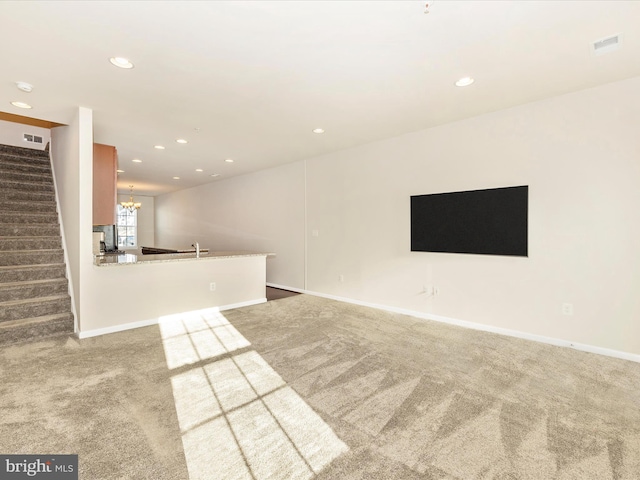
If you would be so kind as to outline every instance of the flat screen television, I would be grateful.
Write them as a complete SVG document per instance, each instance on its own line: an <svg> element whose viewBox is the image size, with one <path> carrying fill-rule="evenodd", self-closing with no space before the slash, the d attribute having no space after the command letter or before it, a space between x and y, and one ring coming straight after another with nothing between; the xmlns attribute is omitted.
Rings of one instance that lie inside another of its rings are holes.
<svg viewBox="0 0 640 480"><path fill-rule="evenodd" d="M411 196L411 251L516 256L528 256L528 186L509 187Z"/></svg>

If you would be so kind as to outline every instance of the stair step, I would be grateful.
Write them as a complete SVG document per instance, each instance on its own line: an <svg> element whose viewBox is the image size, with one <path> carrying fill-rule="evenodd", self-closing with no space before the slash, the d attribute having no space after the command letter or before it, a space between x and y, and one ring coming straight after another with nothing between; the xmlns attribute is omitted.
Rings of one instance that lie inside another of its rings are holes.
<svg viewBox="0 0 640 480"><path fill-rule="evenodd" d="M61 249L62 247L60 235L54 236L10 237L0 237L0 252L33 250L42 250Z"/></svg>
<svg viewBox="0 0 640 480"><path fill-rule="evenodd" d="M60 236L60 227L56 224L6 224L0 223L0 237L33 236Z"/></svg>
<svg viewBox="0 0 640 480"><path fill-rule="evenodd" d="M53 295L42 297L27 299L15 300L0 302L0 322L29 318L70 312L71 310L70 296L67 294L62 295Z"/></svg>
<svg viewBox="0 0 640 480"><path fill-rule="evenodd" d="M0 177L0 189L5 190L3 189L13 190L33 192L47 192L54 193L54 189L52 181L48 183L24 181L10 180Z"/></svg>
<svg viewBox="0 0 640 480"><path fill-rule="evenodd" d="M57 279L48 279L27 281L23 281L7 283L0 283L0 302L50 296L53 295L60 295L68 293L68 283L66 278L59 278Z"/></svg>
<svg viewBox="0 0 640 480"><path fill-rule="evenodd" d="M43 249L41 250L0 251L0 266L7 266L28 265L41 264L64 263L63 249Z"/></svg>
<svg viewBox="0 0 640 480"><path fill-rule="evenodd" d="M5 283L39 280L66 278L66 267L64 263L51 264L18 265L0 266L0 282Z"/></svg>
<svg viewBox="0 0 640 480"><path fill-rule="evenodd" d="M53 191L25 191L13 189L0 189L0 202L9 201L32 201L45 202L50 201L55 203L55 195Z"/></svg>
<svg viewBox="0 0 640 480"><path fill-rule="evenodd" d="M30 173L12 171L5 168L0 163L0 177L3 181L7 181L26 182L40 184L52 184L53 182L52 174L50 172L44 173L36 173L28 172Z"/></svg>
<svg viewBox="0 0 640 480"><path fill-rule="evenodd" d="M3 171L20 173L35 174L45 174L52 175L52 170L51 163L49 158L40 159L14 156L4 156L0 155L0 167Z"/></svg>
<svg viewBox="0 0 640 480"><path fill-rule="evenodd" d="M24 154L17 152L4 152L0 151L0 165L13 165L17 164L30 166L47 167L51 167L51 162L48 153L43 155L42 153L34 155Z"/></svg>
<svg viewBox="0 0 640 480"><path fill-rule="evenodd" d="M3 210L0 204L0 223L7 224L53 224L58 225L58 217L57 213L41 213L31 212L23 213Z"/></svg>
<svg viewBox="0 0 640 480"><path fill-rule="evenodd" d="M37 213L57 213L57 206L55 201L48 201L26 200L21 201L5 200L0 203L0 209L2 212L7 211L7 212L24 213L30 212Z"/></svg>
<svg viewBox="0 0 640 480"><path fill-rule="evenodd" d="M0 160L0 168L4 171L38 174L45 174L52 175L51 165L49 163L33 162L32 160L26 161L18 157L15 160L11 157L5 157Z"/></svg>
<svg viewBox="0 0 640 480"><path fill-rule="evenodd" d="M14 155L32 157L48 157L48 152L43 149L36 149L32 148L15 146L0 144L0 156L5 155Z"/></svg>
<svg viewBox="0 0 640 480"><path fill-rule="evenodd" d="M74 320L72 312L66 312L57 314L34 317L10 321L0 322L0 346L6 346L14 344L69 335L74 334Z"/></svg>
<svg viewBox="0 0 640 480"><path fill-rule="evenodd" d="M38 158L18 156L0 155L0 167L9 170L13 170L17 168L20 171L24 171L25 168L30 171L34 172L47 171L51 174L51 163L48 157L46 158Z"/></svg>

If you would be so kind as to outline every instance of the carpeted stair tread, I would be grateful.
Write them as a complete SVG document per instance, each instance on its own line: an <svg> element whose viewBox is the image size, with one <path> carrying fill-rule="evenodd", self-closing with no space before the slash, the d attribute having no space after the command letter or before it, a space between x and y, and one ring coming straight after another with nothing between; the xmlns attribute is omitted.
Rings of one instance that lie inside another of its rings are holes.
<svg viewBox="0 0 640 480"><path fill-rule="evenodd" d="M54 295L42 297L35 299L27 299L11 300L3 302L0 302L0 308L5 308L31 304L39 302L43 303L47 302L51 302L59 300L65 300L70 297L66 294L60 294L58 295Z"/></svg>
<svg viewBox="0 0 640 480"><path fill-rule="evenodd" d="M42 184L51 186L53 183L53 178L51 173L29 173L9 171L5 170L0 164L0 182L9 186L13 183L21 184L22 183L30 183L38 185Z"/></svg>
<svg viewBox="0 0 640 480"><path fill-rule="evenodd" d="M0 266L0 281L6 283L44 279L51 279L66 278L66 268L64 263L46 263L44 264L12 265L6 266Z"/></svg>
<svg viewBox="0 0 640 480"><path fill-rule="evenodd" d="M43 249L61 249L62 247L61 239L60 235L55 235L53 236L31 236L27 237L23 236L6 236L0 237L0 252L39 251Z"/></svg>
<svg viewBox="0 0 640 480"><path fill-rule="evenodd" d="M0 153L0 165L21 165L39 167L49 167L50 169L51 164L50 160L48 156L37 156L33 157L22 155L14 155L6 153Z"/></svg>
<svg viewBox="0 0 640 480"><path fill-rule="evenodd" d="M30 167L47 168L51 168L51 163L49 157L30 157L22 155L16 155L4 154L0 153L0 165L12 166L17 165L25 166Z"/></svg>
<svg viewBox="0 0 640 480"><path fill-rule="evenodd" d="M55 213L57 210L56 202L52 200L35 200L5 200L0 207L0 211L4 211L18 213Z"/></svg>
<svg viewBox="0 0 640 480"><path fill-rule="evenodd" d="M55 253L62 252L62 248L54 248L52 249L40 249L22 250L2 251L0 254L13 254L11 253L19 254L42 253L50 254Z"/></svg>
<svg viewBox="0 0 640 480"><path fill-rule="evenodd" d="M43 297L24 299L12 300L0 302L0 322L15 320L24 318L41 316L69 312L71 307L70 297L67 293Z"/></svg>
<svg viewBox="0 0 640 480"><path fill-rule="evenodd" d="M46 183L38 182L27 181L27 180L22 181L13 179L14 180L5 179L0 177L0 188L5 189L19 190L28 191L35 191L54 192L53 182Z"/></svg>
<svg viewBox="0 0 640 480"><path fill-rule="evenodd" d="M0 323L0 328L5 329L13 327L18 325L35 324L50 320L64 320L68 318L72 314L68 313L60 313L58 314L45 315L43 316L26 318L17 320L13 320ZM73 319L72 315L70 319Z"/></svg>
<svg viewBox="0 0 640 480"><path fill-rule="evenodd" d="M41 176L47 176L51 177L52 173L51 165L48 163L35 163L31 161L26 161L21 159L9 160L0 158L0 171L21 174Z"/></svg>
<svg viewBox="0 0 640 480"><path fill-rule="evenodd" d="M19 250L14 250L0 251L0 255L6 256L12 254L20 255L33 254L56 254L62 252L62 248L52 248L50 249L41 249ZM53 262L56 263L58 262Z"/></svg>
<svg viewBox="0 0 640 480"><path fill-rule="evenodd" d="M33 236L37 235L44 236L59 236L60 232L59 225L50 223L48 224L29 224L25 223L21 224L10 224L0 223L0 237L14 237Z"/></svg>
<svg viewBox="0 0 640 480"><path fill-rule="evenodd" d="M74 333L74 318L71 312L47 315L3 322L0 322L0 346L5 346L48 338L71 335Z"/></svg>
<svg viewBox="0 0 640 480"><path fill-rule="evenodd" d="M29 156L18 154L4 153L0 152L0 163L15 164L35 165L39 166L48 165L50 166L50 160L48 156Z"/></svg>
<svg viewBox="0 0 640 480"><path fill-rule="evenodd" d="M7 169L0 163L0 178L4 181L29 182L32 183L53 184L53 179L50 172L45 173L27 172L17 172L10 169Z"/></svg>
<svg viewBox="0 0 640 480"><path fill-rule="evenodd" d="M37 212L25 212L21 213L12 211L3 210L0 205L0 222L10 224L58 224L58 215L54 212L43 213Z"/></svg>
<svg viewBox="0 0 640 480"><path fill-rule="evenodd" d="M0 155L7 153L9 154L20 155L31 157L31 156L35 157L48 156L48 152L45 150L36 149L32 148L16 146L0 144Z"/></svg>
<svg viewBox="0 0 640 480"><path fill-rule="evenodd" d="M64 261L64 254L62 248L58 248L54 249L22 250L0 251L0 266L19 265L38 264L61 263Z"/></svg>
<svg viewBox="0 0 640 480"><path fill-rule="evenodd" d="M20 153L14 152L13 153L7 152L0 152L0 163L29 163L33 165L39 165L50 164L50 158L47 152L41 152L40 154L32 155L25 155Z"/></svg>
<svg viewBox="0 0 640 480"><path fill-rule="evenodd" d="M11 266L13 265L4 266L0 266L0 278L2 273L8 271L18 269L25 270L32 269L36 269L56 267L56 268L60 267L64 267L65 263L50 263L46 264L20 265Z"/></svg>
<svg viewBox="0 0 640 480"><path fill-rule="evenodd" d="M55 195L53 191L25 191L18 189L11 189L5 188L0 190L0 201L4 202L7 201L43 201L41 202L50 201L55 202Z"/></svg>
<svg viewBox="0 0 640 480"><path fill-rule="evenodd" d="M64 283L65 278L58 279L41 279L24 281L4 282L0 282L0 289L12 287L16 287L33 284L45 284L49 283L60 282ZM1 276L0 279L1 281Z"/></svg>
<svg viewBox="0 0 640 480"><path fill-rule="evenodd" d="M25 239L19 236L0 236L0 239L11 240L22 240L24 241ZM35 239L43 239L50 238L53 236L49 235L35 235L30 237L30 238Z"/></svg>
<svg viewBox="0 0 640 480"><path fill-rule="evenodd" d="M46 174L51 175L51 168L49 164L20 161L14 161L10 159L4 158L0 158L0 168L4 171L20 172L25 173L42 174Z"/></svg>
<svg viewBox="0 0 640 480"><path fill-rule="evenodd" d="M37 298L41 298L45 296L50 296L54 294L64 294L68 293L68 285L67 278L62 278L29 280L4 283L0 283L0 303L12 300L30 299Z"/></svg>

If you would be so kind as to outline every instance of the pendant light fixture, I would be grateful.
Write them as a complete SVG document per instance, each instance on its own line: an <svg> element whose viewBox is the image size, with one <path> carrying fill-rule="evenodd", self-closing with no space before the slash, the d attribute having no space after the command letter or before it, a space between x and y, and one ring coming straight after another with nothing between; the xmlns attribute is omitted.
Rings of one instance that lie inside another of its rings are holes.
<svg viewBox="0 0 640 480"><path fill-rule="evenodd" d="M133 200L133 185L130 185L130 196L129 201L125 202L121 202L120 204L123 208L127 209L131 212L135 211L141 207L141 203L135 203Z"/></svg>

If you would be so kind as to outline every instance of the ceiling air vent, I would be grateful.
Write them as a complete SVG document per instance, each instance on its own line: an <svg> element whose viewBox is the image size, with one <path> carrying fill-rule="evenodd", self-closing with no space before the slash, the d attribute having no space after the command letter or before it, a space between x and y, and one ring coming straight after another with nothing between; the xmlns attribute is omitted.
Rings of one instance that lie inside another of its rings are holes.
<svg viewBox="0 0 640 480"><path fill-rule="evenodd" d="M622 41L622 34L618 34L613 36L607 37L593 42L592 47L593 51L595 55L600 55L614 51L620 48Z"/></svg>
<svg viewBox="0 0 640 480"><path fill-rule="evenodd" d="M43 142L43 137L31 134L25 133L23 135L23 139L25 142L38 144L42 144Z"/></svg>

